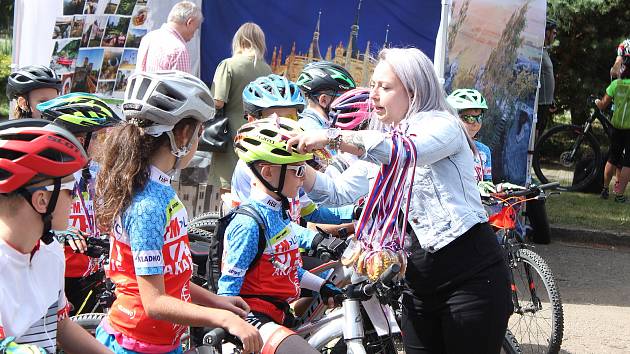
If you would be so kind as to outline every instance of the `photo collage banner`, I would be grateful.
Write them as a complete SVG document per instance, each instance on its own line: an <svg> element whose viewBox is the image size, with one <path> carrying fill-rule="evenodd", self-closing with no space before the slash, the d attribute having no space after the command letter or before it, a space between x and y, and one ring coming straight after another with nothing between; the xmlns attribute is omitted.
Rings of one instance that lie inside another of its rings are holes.
<svg viewBox="0 0 630 354"><path fill-rule="evenodd" d="M49 66L62 78L63 86L62 93L79 92L90 92L104 98L122 99L129 77L135 70L138 49L141 39L153 28L148 28L148 10L151 0L63 0L63 16L57 17L52 34L54 45Z"/></svg>

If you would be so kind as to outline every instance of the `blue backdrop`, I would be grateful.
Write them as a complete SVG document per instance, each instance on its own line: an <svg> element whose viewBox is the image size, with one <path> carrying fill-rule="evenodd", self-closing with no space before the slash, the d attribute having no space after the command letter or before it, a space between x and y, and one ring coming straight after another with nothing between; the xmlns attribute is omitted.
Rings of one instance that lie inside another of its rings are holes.
<svg viewBox="0 0 630 354"><path fill-rule="evenodd" d="M266 36L267 51L266 60L271 62L274 47L283 49L283 57L288 56L294 41L296 46L296 52L307 53L312 40L318 17L318 11L322 10L320 27L319 46L322 58L331 44L333 51L341 41L345 47L349 40L351 27L355 22L359 0L322 0L300 1L274 0L204 0L202 7L205 19L201 27L201 77L206 83L211 83L215 69L219 62L231 55L231 39L240 25L251 20L261 26ZM374 0L362 0L358 18L359 29L356 42L359 52L364 53L368 41L370 41L370 51L374 57L382 47L389 27L387 41L392 46L414 46L423 50L426 55L433 57L436 36L440 20L440 0L392 0L388 1Z"/></svg>

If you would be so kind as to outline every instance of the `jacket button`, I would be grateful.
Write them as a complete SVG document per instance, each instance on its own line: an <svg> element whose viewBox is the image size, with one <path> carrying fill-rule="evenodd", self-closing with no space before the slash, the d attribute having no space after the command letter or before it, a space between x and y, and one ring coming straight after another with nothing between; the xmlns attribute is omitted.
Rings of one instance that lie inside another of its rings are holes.
<svg viewBox="0 0 630 354"><path fill-rule="evenodd" d="M413 218L412 221L414 224L418 224L418 218Z"/></svg>

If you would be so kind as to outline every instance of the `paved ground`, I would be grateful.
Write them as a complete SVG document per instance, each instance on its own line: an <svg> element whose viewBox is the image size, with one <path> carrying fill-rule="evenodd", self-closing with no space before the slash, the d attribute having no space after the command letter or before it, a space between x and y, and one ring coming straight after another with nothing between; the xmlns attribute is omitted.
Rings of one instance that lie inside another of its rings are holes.
<svg viewBox="0 0 630 354"><path fill-rule="evenodd" d="M630 353L630 248L555 242L550 245L537 245L534 250L547 261L556 277L564 305L565 321L565 330L561 353Z"/></svg>

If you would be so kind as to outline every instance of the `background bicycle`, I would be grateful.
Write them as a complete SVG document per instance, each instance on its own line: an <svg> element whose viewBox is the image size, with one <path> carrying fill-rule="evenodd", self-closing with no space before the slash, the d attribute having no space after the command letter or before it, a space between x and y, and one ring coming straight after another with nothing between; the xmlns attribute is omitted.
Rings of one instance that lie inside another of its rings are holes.
<svg viewBox="0 0 630 354"><path fill-rule="evenodd" d="M506 260L510 270L512 286L512 298L514 306L514 312L509 321L508 329L515 337L522 353L558 353L562 342L564 325L564 318L561 298L552 272L546 262L526 244L523 238L516 230L516 219L519 207L528 200L546 198L545 189L554 188L558 186L557 182L544 185L534 186L524 190L497 193L483 199L485 204L492 206L497 205L501 206L501 210L490 217L490 222L505 250Z"/></svg>
<svg viewBox="0 0 630 354"><path fill-rule="evenodd" d="M561 190L574 191L580 191L588 187L597 178L601 178L603 169L605 152L602 147L607 145L610 138L612 126L608 116L595 106L592 96L588 103L594 108L584 125L564 124L553 127L544 133L536 144L534 151L532 165L536 175L542 184L557 181ZM593 125L597 120L601 123L605 134L606 142L596 136ZM601 185L596 186L601 189Z"/></svg>

